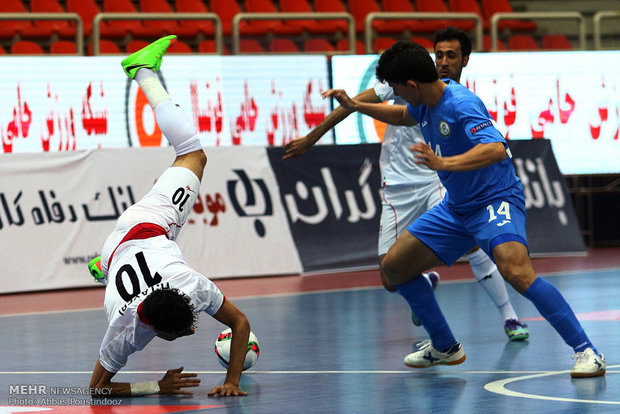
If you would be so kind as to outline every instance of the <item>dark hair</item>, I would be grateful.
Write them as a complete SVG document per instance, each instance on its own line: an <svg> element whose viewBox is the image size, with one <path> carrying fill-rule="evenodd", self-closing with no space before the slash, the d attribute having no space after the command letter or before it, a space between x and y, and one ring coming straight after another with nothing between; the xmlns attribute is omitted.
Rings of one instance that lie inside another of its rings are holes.
<svg viewBox="0 0 620 414"><path fill-rule="evenodd" d="M434 39L434 46L435 50L438 42L448 41L453 40L457 40L459 41L462 54L463 58L470 55L472 50L472 42L468 34L461 30L451 26L449 26L436 32Z"/></svg>
<svg viewBox="0 0 620 414"><path fill-rule="evenodd" d="M413 80L425 83L431 83L438 80L437 70L434 63L427 50L422 46L414 42L408 41L399 41L395 43L380 56L376 69L376 76L379 81L384 82L390 82L404 84L409 80Z"/></svg>
<svg viewBox="0 0 620 414"><path fill-rule="evenodd" d="M196 321L196 317L193 306L190 302L190 298L179 290L174 288L165 288L156 290L147 296L143 303L142 311L144 316L148 321L156 330L166 332L178 334L184 333L189 328L195 325Z"/></svg>

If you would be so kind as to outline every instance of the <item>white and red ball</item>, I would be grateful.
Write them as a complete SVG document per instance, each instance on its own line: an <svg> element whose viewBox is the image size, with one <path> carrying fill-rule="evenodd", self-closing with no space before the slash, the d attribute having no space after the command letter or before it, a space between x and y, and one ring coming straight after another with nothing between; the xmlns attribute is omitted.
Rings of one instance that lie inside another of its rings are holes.
<svg viewBox="0 0 620 414"><path fill-rule="evenodd" d="M215 353L220 363L224 368L228 368L228 364L230 359L230 350L232 335L232 330L229 328L219 334L215 343ZM260 347L257 338L251 331L249 335L247 350L243 370L247 370L256 364L258 358L260 353Z"/></svg>

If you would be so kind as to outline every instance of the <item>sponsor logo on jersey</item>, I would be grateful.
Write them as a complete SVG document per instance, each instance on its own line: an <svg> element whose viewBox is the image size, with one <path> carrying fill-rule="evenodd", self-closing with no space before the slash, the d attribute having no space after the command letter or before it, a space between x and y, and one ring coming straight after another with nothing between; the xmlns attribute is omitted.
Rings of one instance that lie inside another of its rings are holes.
<svg viewBox="0 0 620 414"><path fill-rule="evenodd" d="M476 126L471 128L470 131L473 134L477 133L479 131L488 127L492 126L493 124L491 120L486 121Z"/></svg>

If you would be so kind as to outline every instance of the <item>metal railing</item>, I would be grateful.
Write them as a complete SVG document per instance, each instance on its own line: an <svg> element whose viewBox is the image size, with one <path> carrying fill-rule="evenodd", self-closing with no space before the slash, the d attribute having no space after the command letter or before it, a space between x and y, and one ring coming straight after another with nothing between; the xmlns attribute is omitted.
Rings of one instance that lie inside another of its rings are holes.
<svg viewBox="0 0 620 414"><path fill-rule="evenodd" d="M346 20L348 24L347 35L350 51L326 51L325 54L355 54L355 21L351 14L342 12L338 13L324 12L296 13L290 12L280 12L278 13L239 13L234 16L232 23L232 54L243 54L240 50L240 22L246 20L338 20Z"/></svg>
<svg viewBox="0 0 620 414"><path fill-rule="evenodd" d="M502 20L527 20L548 19L577 20L578 24L579 46L578 50L586 50L586 25L585 18L580 12L515 12L511 13L495 13L492 17L490 21L491 53L498 51L498 23Z"/></svg>
<svg viewBox="0 0 620 414"><path fill-rule="evenodd" d="M5 20L11 21L18 20L35 20L58 21L62 20L65 21L71 21L75 22L75 32L76 55L83 55L84 49L83 23L81 17L75 13L0 13L0 21Z"/></svg>
<svg viewBox="0 0 620 414"><path fill-rule="evenodd" d="M100 52L100 40L101 36L100 25L102 21L115 20L134 20L138 21L145 20L206 20L213 21L215 25L215 29L214 34L215 38L216 54L221 54L223 49L223 45L222 26L221 21L218 15L214 13L143 13L100 13L95 16L93 20L92 32L93 46L93 55L98 55Z"/></svg>
<svg viewBox="0 0 620 414"><path fill-rule="evenodd" d="M471 20L475 21L475 40L474 51L481 51L483 48L483 28L482 21L479 15L475 13L457 13L448 12L444 13L420 12L374 12L368 14L365 19L365 45L366 53L373 53L373 44L374 31L372 27L373 20Z"/></svg>
<svg viewBox="0 0 620 414"><path fill-rule="evenodd" d="M608 18L620 18L620 11L601 11L593 14L593 44L595 50L603 50L601 39L602 35L601 30L601 20Z"/></svg>

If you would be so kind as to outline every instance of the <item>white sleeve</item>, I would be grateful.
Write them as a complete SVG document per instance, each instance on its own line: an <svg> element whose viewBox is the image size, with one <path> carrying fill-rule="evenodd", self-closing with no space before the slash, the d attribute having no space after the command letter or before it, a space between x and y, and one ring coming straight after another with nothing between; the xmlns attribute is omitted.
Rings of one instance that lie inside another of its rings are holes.
<svg viewBox="0 0 620 414"><path fill-rule="evenodd" d="M374 89L376 94L382 102L395 99L395 97L393 89L387 83L383 82L376 82L374 86Z"/></svg>
<svg viewBox="0 0 620 414"><path fill-rule="evenodd" d="M196 289L191 295L196 312L204 312L212 316L219 311L224 301L224 296L217 286L210 280L199 274L199 281L197 284Z"/></svg>
<svg viewBox="0 0 620 414"><path fill-rule="evenodd" d="M115 373L125 366L129 355L144 348L156 335L155 331L148 329L143 329L138 332L131 327L111 324L108 328L102 342L99 354L99 359L101 364L108 372Z"/></svg>

